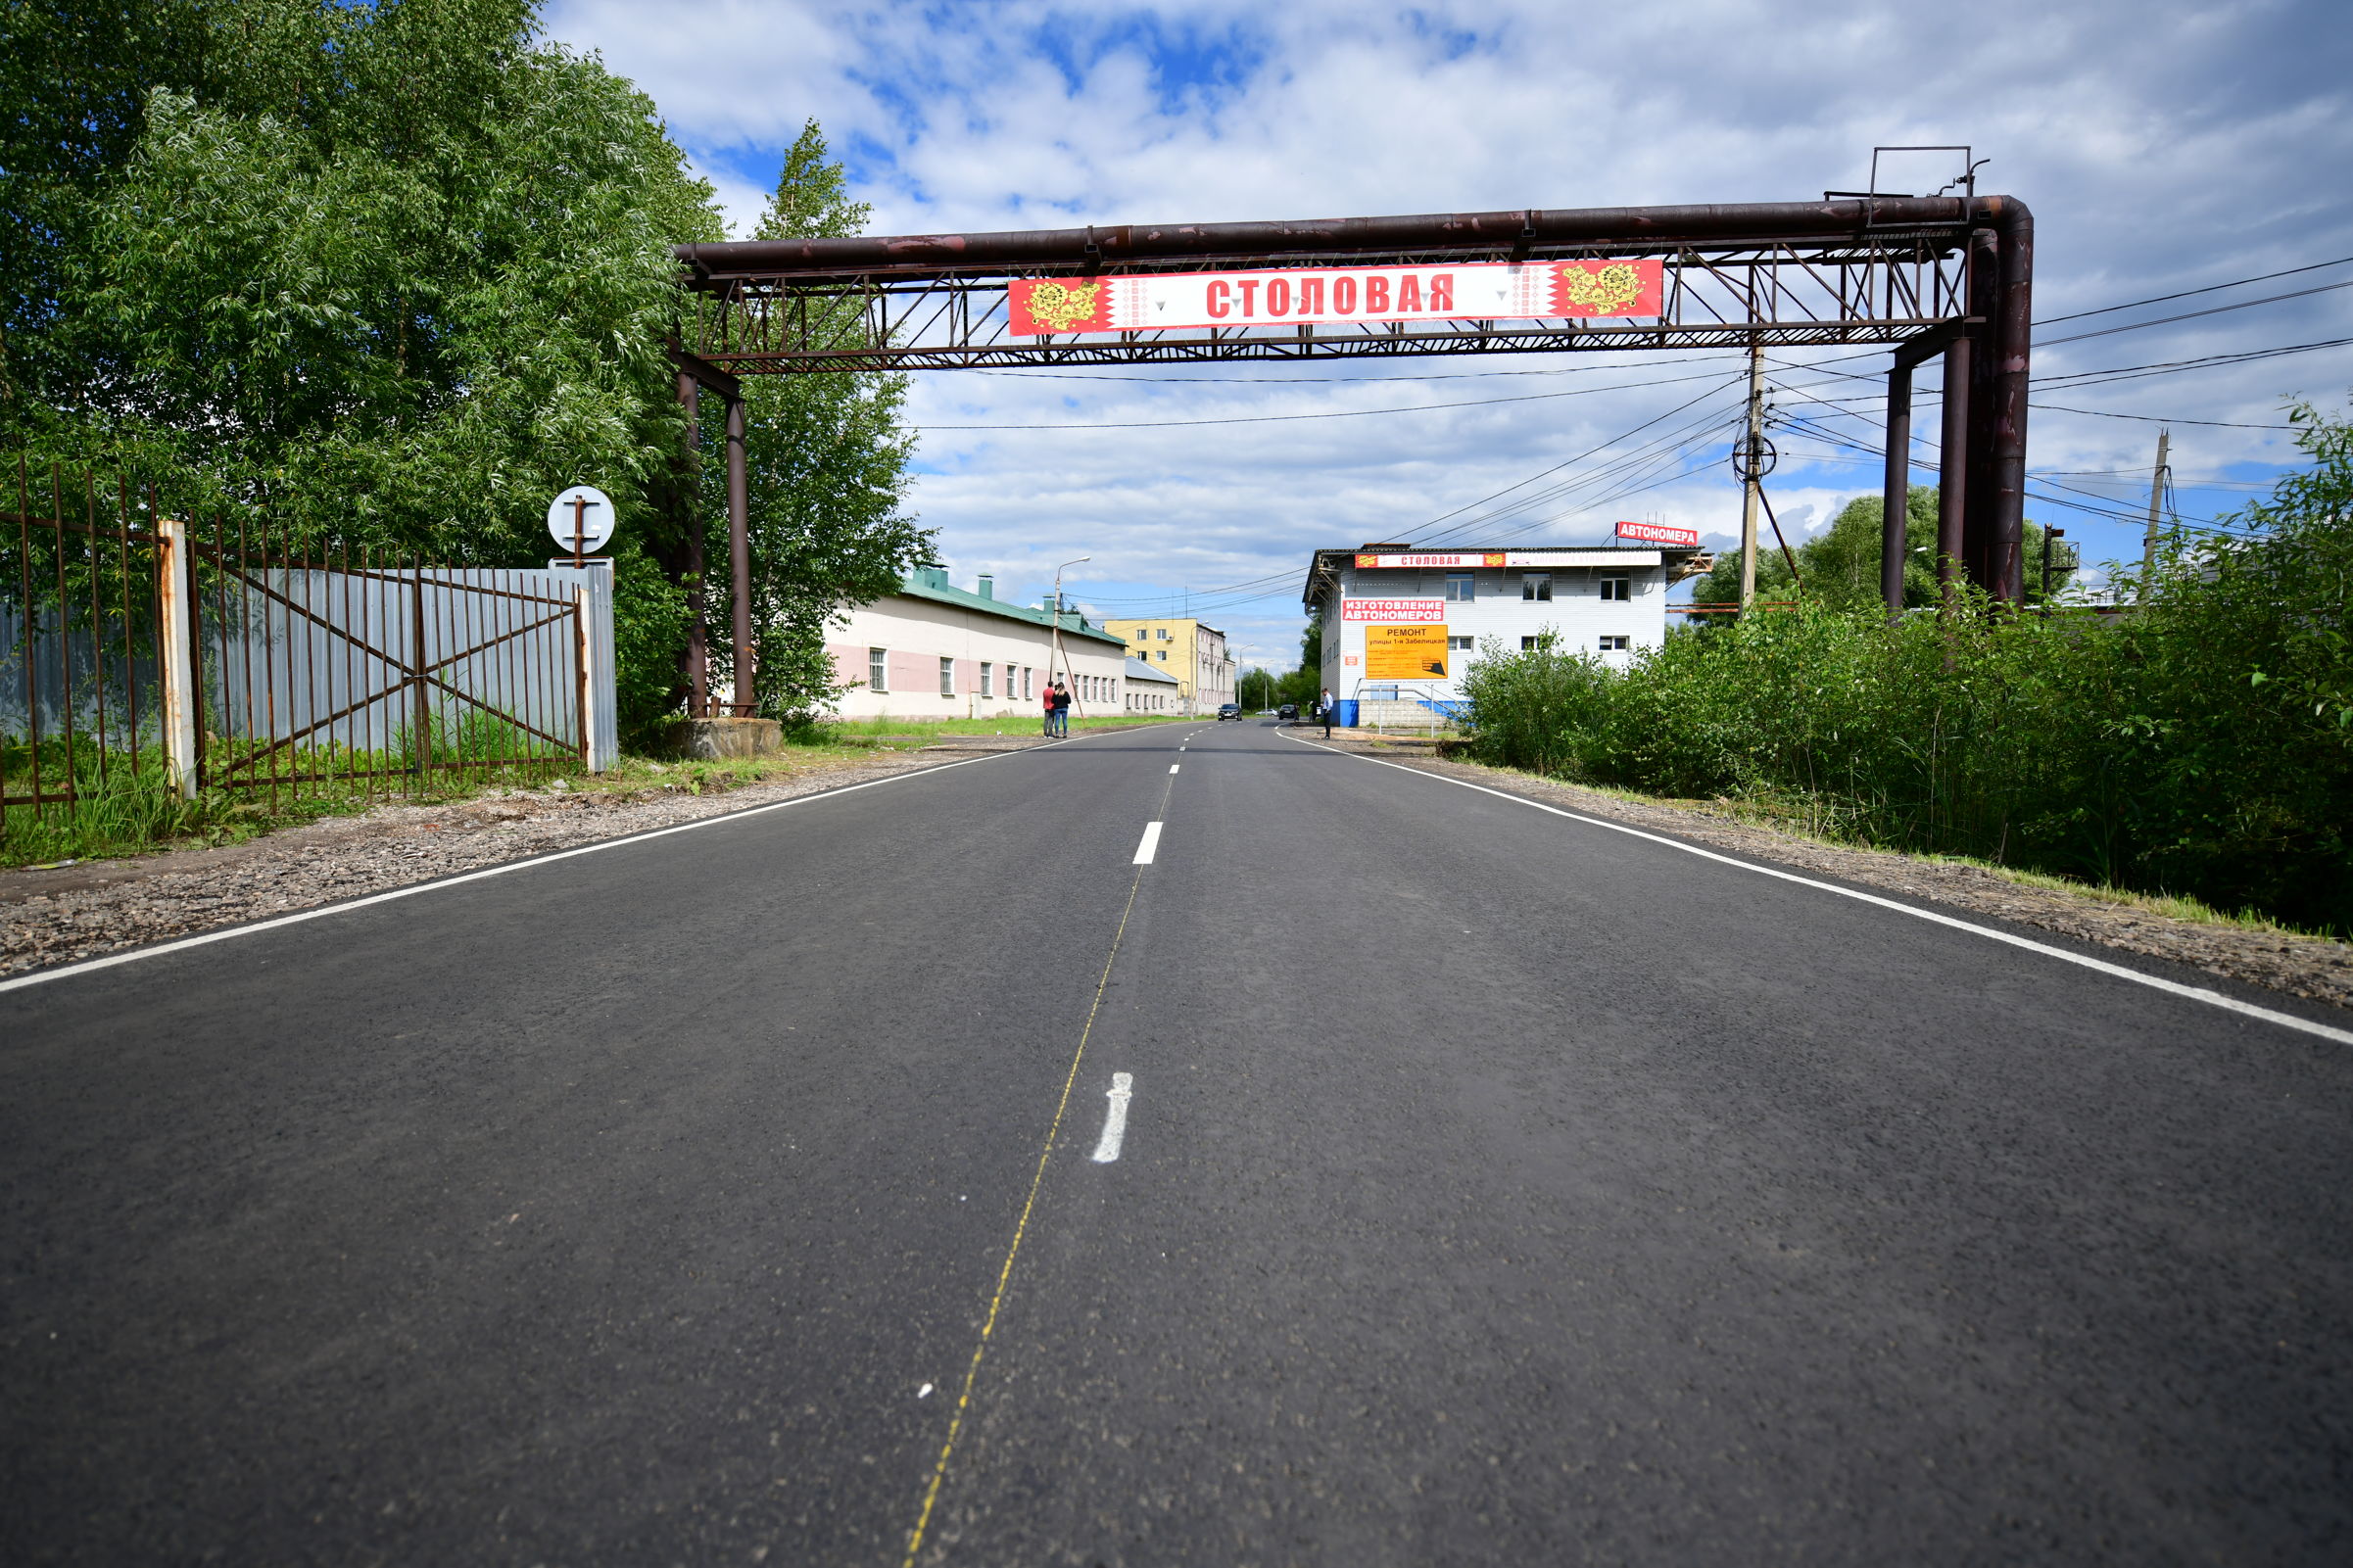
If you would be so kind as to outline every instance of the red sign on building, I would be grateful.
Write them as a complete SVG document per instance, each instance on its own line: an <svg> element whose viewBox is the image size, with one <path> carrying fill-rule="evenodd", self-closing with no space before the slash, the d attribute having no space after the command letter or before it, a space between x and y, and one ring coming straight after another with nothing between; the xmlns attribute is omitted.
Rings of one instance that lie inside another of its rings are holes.
<svg viewBox="0 0 2353 1568"><path fill-rule="evenodd" d="M1644 522L1619 521L1614 525L1617 538L1690 547L1697 547L1700 542L1699 532Z"/></svg>

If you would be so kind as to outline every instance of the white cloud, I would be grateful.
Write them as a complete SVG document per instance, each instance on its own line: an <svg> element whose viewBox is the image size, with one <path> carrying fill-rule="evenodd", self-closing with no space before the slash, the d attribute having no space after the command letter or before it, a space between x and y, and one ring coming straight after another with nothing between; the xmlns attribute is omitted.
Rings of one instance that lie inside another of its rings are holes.
<svg viewBox="0 0 2353 1568"><path fill-rule="evenodd" d="M1559 206L1791 199L1862 184L1873 144L1966 142L1991 160L1979 188L2016 193L2038 212L2038 316L2046 317L2353 254L2353 215L2331 176L2353 151L2345 61L2353 25L2333 3L2007 3L1957 11L1869 3L1690 3L1608 13L1545 4L1447 4L1393 10L1323 0L1272 8L1222 0L1132 6L674 3L564 0L547 13L552 36L602 54L649 92L740 225L755 214L778 157L808 117L821 120L883 232ZM1099 602L1273 578L1274 598L1217 600L1251 657L1287 657L1295 643L1297 581L1311 546L1415 535L1438 516L1653 418L1696 389L1661 388L1413 414L1141 430L927 431L916 501L961 579L993 567L1004 593L1035 593L1055 560L1091 552ZM1433 403L1664 375L1626 373L1396 380L1402 366L1206 367L1239 381L1089 380L937 374L918 379L912 415L926 426L1238 417ZM2353 379L2353 353L2336 350L2242 366L2038 394L2043 404L2276 425L2283 391L2338 398ZM2353 290L2040 351L2038 373L2115 368L2353 334ZM1877 458L1785 431L1775 504L1818 529L1849 497L1878 490ZM1654 511L1715 536L1738 528L1738 487L1718 459L1684 479L1553 522L1548 537L1589 537L1611 518ZM2037 470L2145 470L2156 426L2042 409L2032 416ZM2247 477L2289 452L2280 432L2181 425L2174 450L2182 472ZM2134 526L2036 502L2094 558L2137 551ZM1872 398L1879 360L1839 364L1875 378L1784 377L1821 399ZM1786 395L1782 404L1866 445L1878 440L1870 402L1862 421ZM1427 375L1556 368L1558 359L1418 361ZM1915 160L1890 165L1890 184L1946 177ZM2243 495L2185 491L2185 510L2219 508ZM1915 433L1933 440L1935 402L1924 395ZM2174 309L2303 286L2293 279ZM2129 315L2043 329L2051 339Z"/></svg>

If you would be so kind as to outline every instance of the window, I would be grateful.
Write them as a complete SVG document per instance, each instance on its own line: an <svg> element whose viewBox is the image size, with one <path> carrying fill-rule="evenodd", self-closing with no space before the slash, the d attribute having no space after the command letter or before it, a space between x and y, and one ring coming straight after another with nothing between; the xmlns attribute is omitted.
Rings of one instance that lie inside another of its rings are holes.
<svg viewBox="0 0 2353 1568"><path fill-rule="evenodd" d="M1167 641L1171 640L1171 632L1166 628L1161 628L1157 630L1158 639L1163 641Z"/></svg>
<svg viewBox="0 0 2353 1568"><path fill-rule="evenodd" d="M1601 651L1625 651L1630 649L1630 637L1626 635L1604 635L1598 640Z"/></svg>
<svg viewBox="0 0 2353 1568"><path fill-rule="evenodd" d="M1631 579L1624 577L1605 577L1600 579L1601 597L1606 601L1626 601L1631 599Z"/></svg>
<svg viewBox="0 0 2353 1568"><path fill-rule="evenodd" d="M1544 640L1541 636L1523 636L1520 640L1520 646L1523 651L1535 650L1543 645Z"/></svg>
<svg viewBox="0 0 2353 1568"><path fill-rule="evenodd" d="M993 663L984 660L979 667L979 694L984 698L993 695Z"/></svg>
<svg viewBox="0 0 2353 1568"><path fill-rule="evenodd" d="M1167 650L1155 650L1154 657L1159 661L1165 663L1168 657Z"/></svg>
<svg viewBox="0 0 2353 1568"><path fill-rule="evenodd" d="M1522 574L1522 601L1550 601L1553 596L1553 578L1550 572L1527 572Z"/></svg>
<svg viewBox="0 0 2353 1568"><path fill-rule="evenodd" d="M868 686L874 692L888 691L887 672L888 668L887 649L875 647L869 649L869 663Z"/></svg>
<svg viewBox="0 0 2353 1568"><path fill-rule="evenodd" d="M1024 700L1031 699L1034 696L1032 686L1032 680L1033 672L1032 667L1022 667L1021 696Z"/></svg>
<svg viewBox="0 0 2353 1568"><path fill-rule="evenodd" d="M1467 572L1450 572L1447 576L1446 599L1450 601L1471 601L1474 596L1474 574Z"/></svg>
<svg viewBox="0 0 2353 1568"><path fill-rule="evenodd" d="M1473 649L1474 640L1467 636L1449 636L1448 641L1449 651L1469 651Z"/></svg>
<svg viewBox="0 0 2353 1568"><path fill-rule="evenodd" d="M951 697L955 695L955 662L952 657L942 656L939 660L939 694L944 697Z"/></svg>

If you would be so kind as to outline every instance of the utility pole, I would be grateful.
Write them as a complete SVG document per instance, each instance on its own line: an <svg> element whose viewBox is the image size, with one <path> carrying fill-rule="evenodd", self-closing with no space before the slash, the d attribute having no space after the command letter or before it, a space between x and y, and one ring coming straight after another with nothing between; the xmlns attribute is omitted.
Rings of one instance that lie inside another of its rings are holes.
<svg viewBox="0 0 2353 1568"><path fill-rule="evenodd" d="M2165 484L2168 477L2169 429L2161 427L2153 471L2144 538L2143 572L2137 590L2137 600L2144 603L2156 566L2160 510Z"/></svg>
<svg viewBox="0 0 2353 1568"><path fill-rule="evenodd" d="M1745 441L1744 493L1740 585L1740 608L1745 614L1753 604L1756 590L1757 523L1759 505L1761 427L1762 415L1761 344L1753 339L1750 352L1750 383Z"/></svg>
<svg viewBox="0 0 2353 1568"><path fill-rule="evenodd" d="M1090 561L1092 557L1080 557L1057 565L1055 572L1051 613L1052 646L1049 675L1051 680L1054 667L1060 667L1068 675L1067 662L1063 656L1061 640L1063 601L1060 587L1063 571L1067 566ZM1073 705L1078 706L1074 677Z"/></svg>

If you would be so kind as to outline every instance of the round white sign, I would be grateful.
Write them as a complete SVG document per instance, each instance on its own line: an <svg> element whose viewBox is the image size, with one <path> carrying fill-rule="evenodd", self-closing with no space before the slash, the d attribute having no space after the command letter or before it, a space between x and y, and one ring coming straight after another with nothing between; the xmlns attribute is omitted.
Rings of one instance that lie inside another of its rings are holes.
<svg viewBox="0 0 2353 1568"><path fill-rule="evenodd" d="M561 548L581 554L600 550L613 535L615 526L612 503L606 495L593 486L577 485L566 489L549 505L548 522L551 535Z"/></svg>

